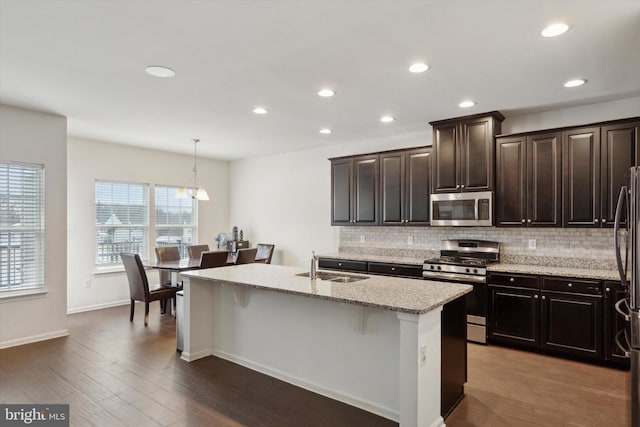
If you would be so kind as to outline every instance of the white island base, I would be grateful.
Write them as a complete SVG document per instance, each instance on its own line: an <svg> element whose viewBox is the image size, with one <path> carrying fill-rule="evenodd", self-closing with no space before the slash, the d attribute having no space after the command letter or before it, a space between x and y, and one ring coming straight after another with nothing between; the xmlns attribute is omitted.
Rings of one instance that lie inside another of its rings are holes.
<svg viewBox="0 0 640 427"><path fill-rule="evenodd" d="M312 282L307 278L295 286L307 286L307 291L319 296L293 294L291 289L277 291L206 277L224 275L223 270L245 268L238 266L193 272L185 277L184 344L182 359L191 361L211 355L222 358L398 422L403 426L445 426L440 413L441 389L441 305L421 314L412 314L324 299L322 287L352 286L354 284ZM287 267L263 265L259 267L277 268L288 275L301 271Z"/></svg>

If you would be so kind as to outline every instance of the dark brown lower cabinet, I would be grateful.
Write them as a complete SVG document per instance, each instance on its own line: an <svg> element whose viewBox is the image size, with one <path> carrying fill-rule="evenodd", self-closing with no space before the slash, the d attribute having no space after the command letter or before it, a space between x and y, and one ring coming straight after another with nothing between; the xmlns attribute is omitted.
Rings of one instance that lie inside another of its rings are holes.
<svg viewBox="0 0 640 427"><path fill-rule="evenodd" d="M441 314L441 414L445 419L464 397L464 385L467 379L467 350L466 327L466 298L462 297L444 305Z"/></svg>
<svg viewBox="0 0 640 427"><path fill-rule="evenodd" d="M540 330L539 326L540 310L539 290L526 288L489 285L489 338L491 342L498 342L532 348L538 347L540 340Z"/></svg>
<svg viewBox="0 0 640 427"><path fill-rule="evenodd" d="M602 314L602 297L600 296L543 291L541 298L541 348L554 352L583 358L602 359L602 333L603 329Z"/></svg>
<svg viewBox="0 0 640 427"><path fill-rule="evenodd" d="M606 282L604 293L602 281L598 280L502 273L490 273L489 280L488 334L490 343L506 345L620 367L628 369L628 360L615 344L615 332L624 327L623 319L616 317L614 303L624 297L624 289L614 282Z"/></svg>

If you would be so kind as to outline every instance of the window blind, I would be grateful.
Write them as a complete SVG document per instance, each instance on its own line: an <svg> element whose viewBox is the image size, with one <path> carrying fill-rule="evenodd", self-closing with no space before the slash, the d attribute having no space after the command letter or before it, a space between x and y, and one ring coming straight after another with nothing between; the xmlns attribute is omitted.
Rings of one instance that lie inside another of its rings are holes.
<svg viewBox="0 0 640 427"><path fill-rule="evenodd" d="M182 257L188 257L187 247L196 243L197 229L197 200L190 198L180 199L176 197L178 187L155 186L155 211L156 245L160 247L169 246L177 246Z"/></svg>
<svg viewBox="0 0 640 427"><path fill-rule="evenodd" d="M139 254L142 259L146 260L149 220L148 184L120 183L116 182L96 181L95 186L96 232L96 265L120 264L121 260L119 254L122 252Z"/></svg>
<svg viewBox="0 0 640 427"><path fill-rule="evenodd" d="M44 166L0 162L0 291L44 287L44 259L45 195Z"/></svg>

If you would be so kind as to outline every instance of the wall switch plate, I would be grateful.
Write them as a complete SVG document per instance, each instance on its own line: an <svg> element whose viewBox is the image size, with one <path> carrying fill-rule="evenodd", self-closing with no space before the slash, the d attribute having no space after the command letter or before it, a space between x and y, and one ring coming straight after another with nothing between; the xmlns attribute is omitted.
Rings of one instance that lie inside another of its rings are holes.
<svg viewBox="0 0 640 427"><path fill-rule="evenodd" d="M360 235L360 243L365 243L365 237L364 235Z"/></svg>
<svg viewBox="0 0 640 427"><path fill-rule="evenodd" d="M425 365L426 363L426 345L422 345L421 347L420 345L419 358L419 364L421 367Z"/></svg>
<svg viewBox="0 0 640 427"><path fill-rule="evenodd" d="M533 250L537 249L536 248L536 243L537 245L536 239L529 239L528 242L528 249Z"/></svg>
<svg viewBox="0 0 640 427"><path fill-rule="evenodd" d="M407 240L407 244L409 245L413 245L413 236L408 236Z"/></svg>

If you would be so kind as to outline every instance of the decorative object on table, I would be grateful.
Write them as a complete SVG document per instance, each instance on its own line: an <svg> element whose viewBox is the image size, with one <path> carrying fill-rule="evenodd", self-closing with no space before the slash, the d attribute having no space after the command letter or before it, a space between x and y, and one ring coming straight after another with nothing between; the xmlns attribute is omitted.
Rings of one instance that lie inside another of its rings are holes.
<svg viewBox="0 0 640 427"><path fill-rule="evenodd" d="M243 231L244 230L240 230L239 239L240 241L244 240Z"/></svg>
<svg viewBox="0 0 640 427"><path fill-rule="evenodd" d="M157 301L161 301L164 314L171 298L175 300L178 288L169 286L157 285L150 287L148 281L145 270L138 254L121 253L120 255L129 281L131 303L130 314L130 321L133 322L135 307L135 301L141 301L145 303L145 310L144 325L148 325L149 306L150 302Z"/></svg>
<svg viewBox="0 0 640 427"><path fill-rule="evenodd" d="M234 241L238 241L238 227L236 226L235 225L232 229L232 240Z"/></svg>
<svg viewBox="0 0 640 427"><path fill-rule="evenodd" d="M191 181L193 181L188 183L193 185L190 187L183 187L178 189L176 195L177 198L184 199L190 197L197 200L206 201L210 201L207 191L203 188L199 187L197 169L197 144L199 141L199 139L193 139L194 145L194 165L192 170Z"/></svg>
<svg viewBox="0 0 640 427"><path fill-rule="evenodd" d="M219 251L220 250L228 250L227 246L227 242L231 240L231 238L230 234L226 233L219 233L215 239L217 243Z"/></svg>

